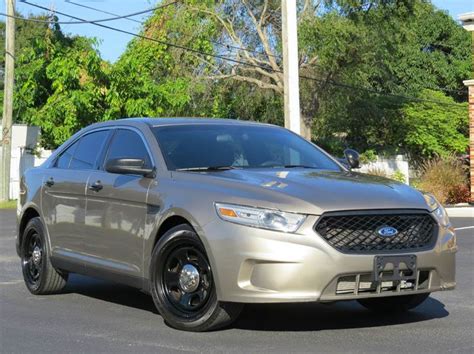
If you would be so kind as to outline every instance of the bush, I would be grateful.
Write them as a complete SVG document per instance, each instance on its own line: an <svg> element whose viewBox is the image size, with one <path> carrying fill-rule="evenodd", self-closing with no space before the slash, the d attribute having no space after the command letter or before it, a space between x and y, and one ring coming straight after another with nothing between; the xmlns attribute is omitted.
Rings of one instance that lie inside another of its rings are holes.
<svg viewBox="0 0 474 354"><path fill-rule="evenodd" d="M402 171L398 170L391 176L391 179L395 180L399 182L405 183L406 179L406 177Z"/></svg>
<svg viewBox="0 0 474 354"><path fill-rule="evenodd" d="M360 163L362 164L366 164L368 163L377 161L377 155L375 151L373 150L366 150L366 151L360 154Z"/></svg>
<svg viewBox="0 0 474 354"><path fill-rule="evenodd" d="M432 193L442 204L451 204L463 202L467 202L469 198L469 190L466 173L462 164L455 156L451 155L446 157L438 157L428 161L422 165L422 172L418 186L423 191Z"/></svg>
<svg viewBox="0 0 474 354"><path fill-rule="evenodd" d="M382 177L389 178L389 176L385 170L381 168L375 167L369 167L366 173L370 175Z"/></svg>

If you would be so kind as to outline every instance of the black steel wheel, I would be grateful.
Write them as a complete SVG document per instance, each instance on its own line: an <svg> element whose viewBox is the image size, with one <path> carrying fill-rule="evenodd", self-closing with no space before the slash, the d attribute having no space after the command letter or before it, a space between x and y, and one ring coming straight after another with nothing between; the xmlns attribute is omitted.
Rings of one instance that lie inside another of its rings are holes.
<svg viewBox="0 0 474 354"><path fill-rule="evenodd" d="M171 229L161 237L154 249L150 266L151 291L155 305L167 324L175 328L190 331L206 331L220 328L233 322L240 313L243 306L242 304L220 302L217 298L211 267L205 249L197 235L189 225L183 224Z"/></svg>
<svg viewBox="0 0 474 354"><path fill-rule="evenodd" d="M205 306L210 297L213 285L212 280L211 268L205 256L199 248L193 245L182 245L171 251L166 260L162 275L163 290L168 300L176 309L184 314L195 312Z"/></svg>
<svg viewBox="0 0 474 354"><path fill-rule="evenodd" d="M37 295L55 293L61 291L66 284L67 278L67 274L56 270L51 264L43 225L39 217L35 217L29 221L22 235L20 251L22 272L26 286L30 292Z"/></svg>
<svg viewBox="0 0 474 354"><path fill-rule="evenodd" d="M40 280L41 274L42 260L42 256L44 253L43 244L40 236L35 229L31 229L24 242L25 251L24 256L22 260L22 266L24 270L25 280L33 287L38 287Z"/></svg>

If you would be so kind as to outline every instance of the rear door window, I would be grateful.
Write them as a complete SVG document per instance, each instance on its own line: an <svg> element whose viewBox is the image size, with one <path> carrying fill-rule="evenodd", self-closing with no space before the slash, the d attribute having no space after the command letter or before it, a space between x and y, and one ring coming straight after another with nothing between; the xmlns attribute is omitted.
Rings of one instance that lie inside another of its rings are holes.
<svg viewBox="0 0 474 354"><path fill-rule="evenodd" d="M80 139L72 157L69 165L69 169L92 169L96 168L96 164L102 152L103 146L107 139L109 132L108 130L101 130L99 131L93 132L84 136Z"/></svg>
<svg viewBox="0 0 474 354"><path fill-rule="evenodd" d="M76 142L66 149L60 156L56 161L55 166L57 168L64 169L68 169L74 152L78 145L78 141L76 141Z"/></svg>

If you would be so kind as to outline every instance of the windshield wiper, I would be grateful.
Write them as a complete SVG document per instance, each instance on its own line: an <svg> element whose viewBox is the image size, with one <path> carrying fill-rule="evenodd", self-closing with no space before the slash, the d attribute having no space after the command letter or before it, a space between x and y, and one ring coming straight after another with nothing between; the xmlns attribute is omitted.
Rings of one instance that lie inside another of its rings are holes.
<svg viewBox="0 0 474 354"><path fill-rule="evenodd" d="M305 165L291 164L287 165L275 165L270 167L275 168L304 168L313 169L317 169L317 167Z"/></svg>
<svg viewBox="0 0 474 354"><path fill-rule="evenodd" d="M232 166L207 166L205 167L200 167L180 168L175 170L178 171L194 171L198 172L215 171L224 171L234 169L236 168Z"/></svg>

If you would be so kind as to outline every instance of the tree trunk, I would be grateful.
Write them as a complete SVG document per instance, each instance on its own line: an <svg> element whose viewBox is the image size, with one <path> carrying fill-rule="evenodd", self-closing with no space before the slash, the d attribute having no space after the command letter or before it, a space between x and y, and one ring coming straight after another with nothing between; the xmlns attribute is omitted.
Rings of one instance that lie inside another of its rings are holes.
<svg viewBox="0 0 474 354"><path fill-rule="evenodd" d="M309 141L311 141L311 137L312 137L311 133L311 129L312 121L311 119L305 116L301 115L301 136Z"/></svg>

